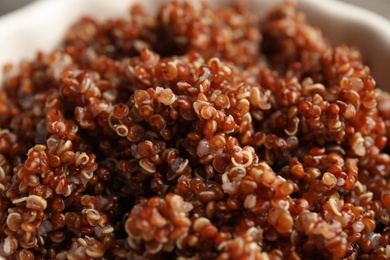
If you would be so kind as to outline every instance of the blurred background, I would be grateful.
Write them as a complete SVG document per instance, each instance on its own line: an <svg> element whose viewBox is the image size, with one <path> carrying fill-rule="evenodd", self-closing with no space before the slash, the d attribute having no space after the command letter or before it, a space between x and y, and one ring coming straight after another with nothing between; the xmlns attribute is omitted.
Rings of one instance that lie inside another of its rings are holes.
<svg viewBox="0 0 390 260"><path fill-rule="evenodd" d="M0 0L0 15L3 15L7 13L23 6L29 3L34 2L34 0Z"/></svg>
<svg viewBox="0 0 390 260"><path fill-rule="evenodd" d="M338 0L341 1L348 2L348 3L360 6L378 13L379 14L385 17L390 20L390 0ZM11 11L21 7L27 4L36 1L34 0L0 0L0 16L5 14ZM317 0L312 0L315 1Z"/></svg>
<svg viewBox="0 0 390 260"><path fill-rule="evenodd" d="M367 9L371 10L385 17L390 20L390 0L338 0L340 1L347 2L354 5L360 6Z"/></svg>

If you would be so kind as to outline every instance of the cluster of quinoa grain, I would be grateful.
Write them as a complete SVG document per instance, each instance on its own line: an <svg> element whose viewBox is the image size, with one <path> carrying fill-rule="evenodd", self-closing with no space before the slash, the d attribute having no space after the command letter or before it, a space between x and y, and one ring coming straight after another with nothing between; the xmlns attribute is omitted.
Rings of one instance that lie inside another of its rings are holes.
<svg viewBox="0 0 390 260"><path fill-rule="evenodd" d="M318 30L308 24L292 3L287 2L269 12L268 17L260 22L243 3L217 10L202 2L174 0L162 6L154 17L138 6L133 6L127 16L103 22L84 17L68 31L61 46L49 54L38 53L33 61L22 61L19 66L5 66L0 99L0 255L8 259L221 259L390 259L390 161L388 141L390 134L390 95L378 89L358 50L347 46L331 46Z"/></svg>

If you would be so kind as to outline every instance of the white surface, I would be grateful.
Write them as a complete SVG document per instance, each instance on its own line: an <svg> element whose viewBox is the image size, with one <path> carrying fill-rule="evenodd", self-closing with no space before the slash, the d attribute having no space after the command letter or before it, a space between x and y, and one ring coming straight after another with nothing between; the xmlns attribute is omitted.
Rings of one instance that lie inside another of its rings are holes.
<svg viewBox="0 0 390 260"><path fill-rule="evenodd" d="M101 0L40 0L20 10L0 18L0 44L2 48L0 58L0 66L8 62L14 63L26 58L33 58L37 50L50 51L60 42L67 28L82 15L88 15L101 20L111 17L115 17L124 14L132 3L139 2L154 10L164 0L117 0L113 1ZM354 45L360 49L369 63L373 74L380 86L390 90L390 22L383 18L369 11L334 0L298 0L299 8L303 10L311 23L321 28L326 36L334 43L345 43ZM281 1L269 0L252 0L253 10L256 14L262 15L270 5L274 5ZM230 1L219 0L209 1L217 5L226 4Z"/></svg>

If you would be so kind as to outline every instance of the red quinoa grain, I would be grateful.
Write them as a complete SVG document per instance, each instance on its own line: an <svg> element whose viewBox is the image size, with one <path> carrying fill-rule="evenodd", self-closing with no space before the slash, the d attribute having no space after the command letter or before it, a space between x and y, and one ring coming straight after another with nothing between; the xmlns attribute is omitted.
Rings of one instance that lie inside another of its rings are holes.
<svg viewBox="0 0 390 260"><path fill-rule="evenodd" d="M69 29L61 45L49 54L38 53L34 60L21 62L18 66L6 65L0 97L0 255L12 259L305 259L390 259L390 162L388 140L390 136L389 94L378 89L359 51L347 45L331 46L319 30L311 26L291 1L274 8L262 22L242 3L216 10L205 3L173 0L159 8L157 16L150 16L140 5L132 6L127 16L103 22L84 17Z"/></svg>

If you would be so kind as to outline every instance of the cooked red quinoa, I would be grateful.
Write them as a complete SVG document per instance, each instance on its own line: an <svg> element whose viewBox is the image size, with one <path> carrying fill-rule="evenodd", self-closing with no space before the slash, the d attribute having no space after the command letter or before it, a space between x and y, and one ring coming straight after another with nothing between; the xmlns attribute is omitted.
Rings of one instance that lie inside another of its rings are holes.
<svg viewBox="0 0 390 260"><path fill-rule="evenodd" d="M347 46L331 46L318 29L309 25L294 5L288 2L271 11L265 20L260 21L242 4L217 10L201 2L173 1L162 6L156 16L151 16L139 6L132 7L128 16L104 22L83 18L69 30L60 46L48 54L38 53L34 60L21 62L17 67L7 66L0 96L0 255L14 259L266 259L390 259L390 160L387 141L390 134L390 95L375 88L375 83L358 50Z"/></svg>

